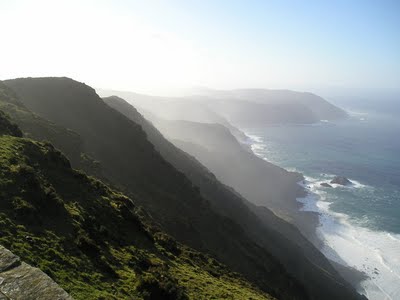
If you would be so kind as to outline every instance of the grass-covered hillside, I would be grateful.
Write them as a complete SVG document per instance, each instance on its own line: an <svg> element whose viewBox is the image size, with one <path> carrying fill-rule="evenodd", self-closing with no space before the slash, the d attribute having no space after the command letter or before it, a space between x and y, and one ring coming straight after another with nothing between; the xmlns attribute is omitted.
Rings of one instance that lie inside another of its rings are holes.
<svg viewBox="0 0 400 300"><path fill-rule="evenodd" d="M70 129L57 125L41 117L27 109L13 90L0 81L0 109L8 115L12 122L14 122L22 131L25 137L41 141L50 141L57 149L62 149L74 166L85 170L97 175L101 175L101 167L99 163L91 158L88 154L84 153L83 146L83 142L80 136L75 132Z"/></svg>
<svg viewBox="0 0 400 300"><path fill-rule="evenodd" d="M164 159L149 141L141 126L107 105L92 89L86 85L67 78L27 78L6 81L5 83L15 91L26 107L43 118L63 127L68 128L79 134L83 141L83 150L101 163L104 177L145 208L155 221L169 234L181 242L195 249L209 254L226 265L232 270L240 273L267 293L283 299L310 299L305 287L288 272L279 260L266 249L253 240L239 223L230 217L216 210L189 178Z"/></svg>
<svg viewBox="0 0 400 300"><path fill-rule="evenodd" d="M76 299L271 299L268 295L260 291L213 259L180 244L153 225L149 217L128 198L97 180L71 168L69 160L50 144L19 137L20 132L8 129L16 127L0 112L0 244L8 248L27 262L43 270Z"/></svg>
<svg viewBox="0 0 400 300"><path fill-rule="evenodd" d="M50 122L29 111L18 98L14 91L1 82L0 83L0 109L9 115L12 121L18 125L27 137L33 138L39 140L47 140L52 142L57 148L62 148L72 161L79 161L80 151L82 148L82 141L79 135L70 130Z"/></svg>
<svg viewBox="0 0 400 300"><path fill-rule="evenodd" d="M10 121L8 117L4 112L0 110L0 135L10 135L15 136L22 137L22 133L18 126Z"/></svg>

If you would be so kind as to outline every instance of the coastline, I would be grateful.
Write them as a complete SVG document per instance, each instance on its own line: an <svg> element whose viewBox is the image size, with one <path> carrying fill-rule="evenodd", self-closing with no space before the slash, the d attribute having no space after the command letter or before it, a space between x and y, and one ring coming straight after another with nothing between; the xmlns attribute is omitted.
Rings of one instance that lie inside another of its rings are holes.
<svg viewBox="0 0 400 300"><path fill-rule="evenodd" d="M332 263L340 274L350 283L370 299L378 300L383 299L390 300L399 299L400 291L400 260L398 255L400 248L400 235L384 231L379 231L358 225L353 223L348 215L344 213L340 213L330 209L331 202L327 191L331 191L335 189L351 191L370 189L374 189L373 187L364 185L354 180L352 185L343 187L337 185L332 188L321 188L320 183L326 182L326 178L322 179L317 179L307 178L309 189L309 197L299 199L304 205L302 209L305 210L316 211L320 213L320 224L317 229L317 235L323 239L323 246L320 250ZM347 271L351 267L356 273ZM360 276L357 281L357 271ZM346 269L342 269L342 265L346 266Z"/></svg>
<svg viewBox="0 0 400 300"><path fill-rule="evenodd" d="M368 274L351 266L347 263L332 249L328 245L320 230L323 226L324 218L325 217L318 206L322 204L320 195L314 192L309 185L314 184L305 178L303 181L298 183L306 191L306 196L298 197L294 200L300 204L299 212L310 213L314 213L318 216L318 220L316 223L312 222L314 226L314 231L309 237L305 232L305 236L327 257L331 264L341 276L361 293L365 295L366 292L362 284L364 281L370 278ZM329 248L330 255L327 255L327 248ZM303 224L298 224L299 228L303 226ZM314 185L320 184L319 180L316 184Z"/></svg>
<svg viewBox="0 0 400 300"><path fill-rule="evenodd" d="M298 186L297 195L286 200L284 207L272 206L274 207L268 207L278 216L295 225L308 240L320 251L327 257L331 264L335 269L344 279L361 293L365 295L366 292L361 283L370 277L364 272L360 271L349 265L336 254L334 260L326 255L323 250L327 247L325 239L320 234L319 229L322 225L322 214L316 206L319 200L317 195L310 188L309 183L302 173L298 172L297 170L293 171L287 170L289 172L300 174L303 179L295 183ZM242 145L248 149L255 155L267 161L266 157L262 157L256 153L255 149L260 141L254 136L250 135L245 132L245 135L249 138L244 142L240 141Z"/></svg>

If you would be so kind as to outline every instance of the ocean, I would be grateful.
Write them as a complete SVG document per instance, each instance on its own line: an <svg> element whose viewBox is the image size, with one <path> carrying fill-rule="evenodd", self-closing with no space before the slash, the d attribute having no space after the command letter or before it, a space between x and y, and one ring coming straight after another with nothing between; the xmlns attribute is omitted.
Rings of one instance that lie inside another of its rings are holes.
<svg viewBox="0 0 400 300"><path fill-rule="evenodd" d="M257 128L241 128L253 140L252 148L256 155L287 169L303 173L306 179L304 185L309 191L309 196L297 200L304 204L303 209L320 213L320 225L316 232L326 245L322 250L325 255L334 261L351 266L367 274L369 278L363 282L360 291L372 300L400 299L400 117L400 102L387 102L383 107L381 102L374 106L352 108L349 120L334 122L322 121L318 124L306 125L280 125ZM346 187L335 185L331 188L320 186L322 182L328 182L336 175L345 176L354 183Z"/></svg>

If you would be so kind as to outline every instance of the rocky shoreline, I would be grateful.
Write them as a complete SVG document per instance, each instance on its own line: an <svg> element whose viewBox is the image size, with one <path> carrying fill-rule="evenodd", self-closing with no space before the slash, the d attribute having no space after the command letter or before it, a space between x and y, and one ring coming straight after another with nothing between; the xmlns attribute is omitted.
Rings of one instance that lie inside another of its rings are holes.
<svg viewBox="0 0 400 300"><path fill-rule="evenodd" d="M318 227L321 225L320 220L320 213L312 211L303 211L304 204L301 200L307 199L312 193L307 187L304 183L304 181L300 181L298 184L302 187L302 191L297 198L293 199L294 205L297 209L297 211L293 210L294 211L290 212L294 214L295 224L307 239L312 243L322 252L324 245L324 241L318 234ZM332 265L341 276L349 283L358 290L362 290L361 282L368 278L367 274L345 264L346 263L341 264L331 260L328 258ZM310 199L304 201L315 201Z"/></svg>
<svg viewBox="0 0 400 300"><path fill-rule="evenodd" d="M324 241L318 234L318 229L321 225L320 220L320 213L313 211L308 211L304 210L304 201L315 201L313 200L307 200L312 193L308 188L303 174L296 172L291 172L294 176L295 179L290 189L296 190L295 196L291 197L288 197L283 205L278 205L274 204L269 208L278 216L296 226L304 236L307 239L320 251L322 252L324 245ZM337 272L349 283L358 290L361 291L361 282L369 277L364 273L344 264L340 264L331 260L329 260ZM335 176L330 182L323 186L333 188L334 185L342 185L344 186L354 184L345 177L339 176ZM244 146L251 149L251 137L249 137ZM253 150L254 155L258 155Z"/></svg>

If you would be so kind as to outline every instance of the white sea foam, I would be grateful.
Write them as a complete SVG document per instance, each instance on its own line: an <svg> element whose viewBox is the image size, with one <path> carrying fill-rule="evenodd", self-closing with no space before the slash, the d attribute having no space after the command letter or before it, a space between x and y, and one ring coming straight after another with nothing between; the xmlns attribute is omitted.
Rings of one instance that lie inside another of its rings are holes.
<svg viewBox="0 0 400 300"><path fill-rule="evenodd" d="M252 135L247 133L244 134L248 137L248 145L250 145L250 149L258 156L262 157L264 159L261 154L261 152L265 150L266 148L265 144L263 143L263 139L260 137L256 135Z"/></svg>
<svg viewBox="0 0 400 300"><path fill-rule="evenodd" d="M252 135L247 133L244 134L248 137L249 137L251 142L254 143L262 143L263 141L264 140L260 137L256 135Z"/></svg>
<svg viewBox="0 0 400 300"><path fill-rule="evenodd" d="M357 117L355 118L362 116L360 117L364 116L368 116L370 114L367 112L363 112L351 110L346 110L347 112L350 116L351 117Z"/></svg>
<svg viewBox="0 0 400 300"><path fill-rule="evenodd" d="M369 278L362 282L360 292L365 294L371 300L395 300L400 299L400 235L386 232L373 231L373 230L352 224L347 215L330 210L329 193L329 189L322 187L320 184L324 182L328 183L335 189L373 189L373 187L363 184L355 180L351 179L352 184L347 186L332 184L330 182L334 176L333 174L320 174L319 179L309 177L305 176L305 181L299 183L309 191L306 197L297 199L303 204L302 210L318 212L320 215L320 225L316 232L324 243L322 251L329 258L338 263L350 266L366 274ZM247 135L250 137L251 147L254 153L262 158L266 159L264 151L266 147L262 138L254 135ZM359 117L366 114L352 112ZM300 170L293 169L295 172Z"/></svg>
<svg viewBox="0 0 400 300"><path fill-rule="evenodd" d="M339 263L344 263L368 275L368 279L362 282L363 291L370 300L391 300L400 299L400 235L384 232L375 231L352 224L347 215L334 212L329 209L331 203L328 201L326 192L320 185L321 182L326 182L326 180L319 180L307 177L303 184L310 192L306 197L297 199L304 204L302 210L320 212L320 225L317 231L318 235L324 242L324 246L322 252L331 259ZM353 180L353 188L371 188ZM322 177L328 178L332 175L327 175Z"/></svg>

